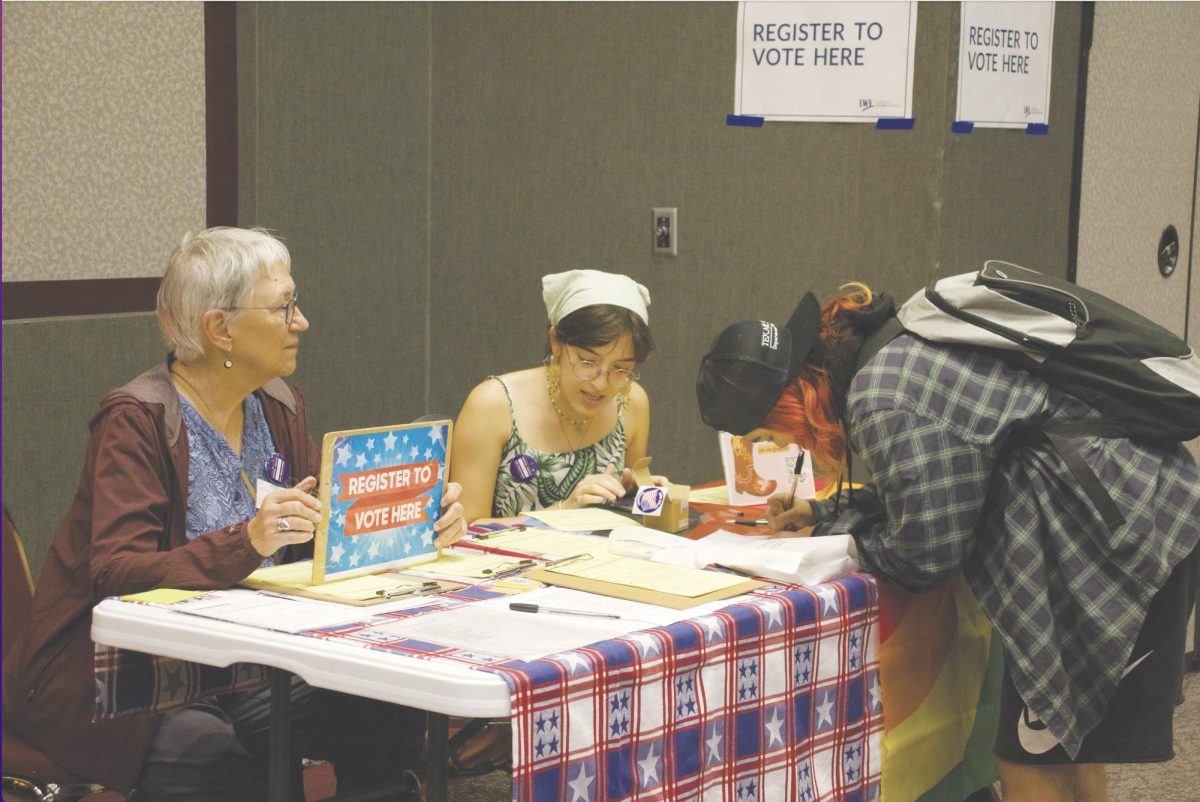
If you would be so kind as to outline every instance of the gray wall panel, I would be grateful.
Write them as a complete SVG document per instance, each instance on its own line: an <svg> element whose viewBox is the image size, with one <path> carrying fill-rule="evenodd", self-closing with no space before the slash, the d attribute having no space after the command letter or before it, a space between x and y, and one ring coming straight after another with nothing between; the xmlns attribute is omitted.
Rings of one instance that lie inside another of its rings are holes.
<svg viewBox="0 0 1200 802"><path fill-rule="evenodd" d="M88 433L87 424L97 408L97 402L107 391L123 384L164 359L166 351L152 313L56 319L33 319L3 323L3 500L25 542L35 579L52 536L68 509L79 480Z"/></svg>
<svg viewBox="0 0 1200 802"><path fill-rule="evenodd" d="M241 164L240 224L266 226L280 233L291 249L303 309L313 325L303 342L297 379L310 398L314 438L334 429L407 421L425 410L426 382L428 127L428 7L422 4L361 3L353 4L265 3L239 8L239 23Z"/></svg>
<svg viewBox="0 0 1200 802"><path fill-rule="evenodd" d="M651 447L658 471L692 482L716 478L720 471L715 436L698 420L693 387L697 361L722 325L744 317L786 318L801 293L810 286L827 296L840 282L857 277L903 297L922 284L939 263L975 263L980 253L1061 257L1066 248L1076 54L1078 12L1060 7L1052 134L1035 140L1018 131L985 132L951 142L953 71L958 31L957 6L925 3L919 10L914 94L916 129L880 132L868 124L768 124L760 129L728 128L723 118L733 110L736 4L446 4L433 6L432 266L435 279L462 293L458 311L432 320L432 394L437 405L457 409L469 388L488 374L532 365L541 357L545 325L539 279L543 273L580 266L625 271L651 288L651 326L659 348L643 371L653 413ZM679 258L657 259L650 255L650 208L679 207Z"/></svg>
<svg viewBox="0 0 1200 802"><path fill-rule="evenodd" d="M1078 68L1082 11L1078 3L1058 3L1055 9L1053 65L1051 80L1049 134L1028 136L1021 130L976 128L969 136L950 133L945 122L944 201L939 261L941 274L951 274L977 268L987 259L998 258L1066 278L1068 263L1071 174L1078 93ZM956 5L941 6L952 18L952 42L946 71L953 87L957 72L959 19ZM947 112L952 118L957 104L953 89L947 98Z"/></svg>

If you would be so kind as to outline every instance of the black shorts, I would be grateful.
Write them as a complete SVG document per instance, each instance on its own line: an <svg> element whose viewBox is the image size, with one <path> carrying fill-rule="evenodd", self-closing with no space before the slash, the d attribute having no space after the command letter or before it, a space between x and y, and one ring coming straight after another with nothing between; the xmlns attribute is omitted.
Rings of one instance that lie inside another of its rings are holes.
<svg viewBox="0 0 1200 802"><path fill-rule="evenodd" d="M1187 629L1200 573L1200 547L1174 568L1166 583L1153 598L1133 649L1126 675L1120 680L1102 721L1085 737L1078 755L1073 759L1022 701L1006 666L1001 690L996 755L1012 762L1035 765L1162 762L1173 758L1173 714L1180 697Z"/></svg>

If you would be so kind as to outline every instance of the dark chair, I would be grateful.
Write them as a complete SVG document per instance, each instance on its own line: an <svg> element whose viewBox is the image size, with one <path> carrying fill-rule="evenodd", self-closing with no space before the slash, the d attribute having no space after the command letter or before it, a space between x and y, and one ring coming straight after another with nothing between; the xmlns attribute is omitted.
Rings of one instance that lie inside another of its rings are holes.
<svg viewBox="0 0 1200 802"><path fill-rule="evenodd" d="M102 786L89 782L60 767L38 749L11 731L5 725L3 729L3 797L5 801L69 802L94 794L104 793L93 801L125 799L123 795L105 791ZM12 523L8 511L3 509L3 601L3 647L5 656L29 620L34 586L28 563L20 537Z"/></svg>

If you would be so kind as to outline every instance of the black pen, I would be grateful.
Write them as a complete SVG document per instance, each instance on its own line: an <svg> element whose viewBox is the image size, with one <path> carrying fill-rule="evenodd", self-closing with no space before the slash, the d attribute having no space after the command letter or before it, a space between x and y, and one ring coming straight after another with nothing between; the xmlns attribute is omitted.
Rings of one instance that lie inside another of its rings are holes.
<svg viewBox="0 0 1200 802"><path fill-rule="evenodd" d="M619 615L588 611L548 607L531 603L513 602L509 604L510 610L518 612L535 613L553 613L584 616L613 619L620 619Z"/></svg>
<svg viewBox="0 0 1200 802"><path fill-rule="evenodd" d="M807 452L802 450L797 458L794 468L792 485L786 509L791 509L793 507L799 479L802 472L805 460L805 456Z"/></svg>

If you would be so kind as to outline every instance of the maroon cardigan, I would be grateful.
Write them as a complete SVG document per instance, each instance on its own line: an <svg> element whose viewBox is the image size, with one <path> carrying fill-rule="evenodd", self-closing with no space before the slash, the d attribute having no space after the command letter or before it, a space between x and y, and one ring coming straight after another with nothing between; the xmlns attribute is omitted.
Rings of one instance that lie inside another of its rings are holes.
<svg viewBox="0 0 1200 802"><path fill-rule="evenodd" d="M46 752L56 763L90 781L122 791L130 790L140 773L143 758L158 725L159 716L135 714L94 723L95 693L91 623L93 606L105 598L158 588L217 589L234 585L258 567L262 558L250 543L244 522L186 540L185 521L188 499L188 442L178 395L165 362L107 395L89 425L91 432L80 482L73 504L53 540L35 592L30 623L4 661L4 723ZM307 432L302 395L278 378L257 390L276 448L290 460L293 477L319 476L320 453ZM289 552L287 559L297 559L311 544Z"/></svg>

